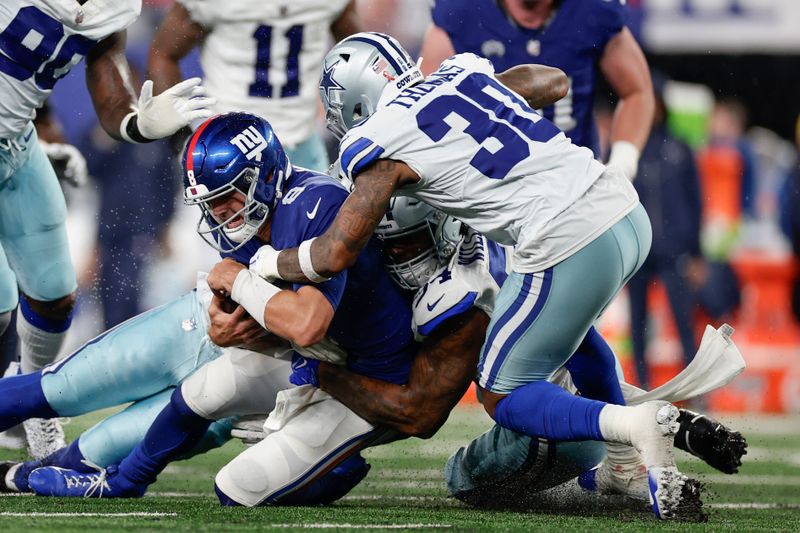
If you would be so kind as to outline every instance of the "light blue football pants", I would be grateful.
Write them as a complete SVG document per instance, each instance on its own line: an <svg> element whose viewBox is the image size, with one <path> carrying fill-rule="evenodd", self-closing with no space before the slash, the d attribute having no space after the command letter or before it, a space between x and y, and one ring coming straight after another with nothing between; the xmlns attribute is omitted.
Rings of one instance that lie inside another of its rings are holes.
<svg viewBox="0 0 800 533"><path fill-rule="evenodd" d="M315 132L307 139L293 148L287 148L286 151L290 161L294 165L322 172L327 171L329 164L329 160L324 143L320 135Z"/></svg>
<svg viewBox="0 0 800 533"><path fill-rule="evenodd" d="M66 358L43 369L41 383L43 392L52 409L62 416L74 416L133 401L126 409L102 421L81 435L79 445L84 457L101 466L117 463L128 454L143 437L158 413L168 404L172 390L202 365L219 357L223 351L207 338L203 309L193 291L162 306L138 315L93 339ZM225 431L223 427L212 427L212 431Z"/></svg>
<svg viewBox="0 0 800 533"><path fill-rule="evenodd" d="M530 382L548 380L573 354L595 321L625 283L641 266L649 251L652 237L649 219L643 207L639 206L587 245L553 267L540 272L522 274L513 271L503 285L497 299L478 367L478 382L480 386L495 393L506 394Z"/></svg>
<svg viewBox="0 0 800 533"><path fill-rule="evenodd" d="M12 140L0 139L0 313L14 309L18 301L18 285L25 294L36 300L50 301L62 298L77 289L76 275L71 262L65 224L67 212L63 194L52 166L39 145L34 127L30 123L21 135Z"/></svg>

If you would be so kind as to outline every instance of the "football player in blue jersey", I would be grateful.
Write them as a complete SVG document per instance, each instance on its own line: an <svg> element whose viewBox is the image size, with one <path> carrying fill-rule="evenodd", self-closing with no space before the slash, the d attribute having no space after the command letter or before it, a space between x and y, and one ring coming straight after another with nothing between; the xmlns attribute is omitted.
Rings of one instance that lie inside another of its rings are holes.
<svg viewBox="0 0 800 533"><path fill-rule="evenodd" d="M525 434L561 440L598 440L635 447L646 465L654 512L658 518L672 518L683 503L684 476L678 471L672 451L672 438L678 429L679 409L660 400L627 407L615 371L614 360L597 351L583 361L582 371L589 381L579 390L592 398L571 395L546 380L569 359L591 331L593 322L643 262L650 248L651 231L648 217L627 177L617 167L600 165L588 148L576 146L552 123L531 109L527 89L495 71L489 62L472 54L459 54L444 61L437 71L425 78L407 52L389 35L363 32L339 42L327 55L320 83L329 129L342 136L340 147L341 168L355 187L326 233L293 249L262 250L258 272L266 278L294 281L322 281L350 266L381 220L393 194L415 197L458 219L496 242L512 246L514 269L500 291L478 367L484 409L502 426Z"/></svg>
<svg viewBox="0 0 800 533"><path fill-rule="evenodd" d="M434 0L431 10L433 22L426 34L421 53L423 73L427 74L437 69L441 61L456 53L470 52L489 59L498 72L520 64L534 63L558 67L566 73L570 81L570 90L564 98L541 110L542 114L567 134L575 144L592 148L597 158L601 156L593 113L597 77L601 75L607 80L619 99L612 124L609 164L617 165L631 181L635 177L639 155L647 139L655 106L647 64L644 55L626 25L627 16L625 0L477 0L469 3L456 0Z"/></svg>
<svg viewBox="0 0 800 533"><path fill-rule="evenodd" d="M330 224L347 195L346 189L330 177L290 166L277 139L265 121L244 113L214 117L199 127L189 140L183 160L187 202L201 206L200 230L208 242L230 257L217 265L208 276L217 302L229 297L272 334L266 337L274 343L282 338L291 341L298 352L346 354L346 366L355 372L397 383L405 383L415 350L410 324L410 305L384 269L379 243L369 243L353 267L321 284L302 283L282 289L256 276L243 265L256 254L260 245L293 246L322 232ZM368 468L357 452L393 434L370 424L325 393L307 386L279 392L278 407L270 418L272 431L266 438L237 457L216 476L216 491L225 505L255 505L285 503L318 503L339 497L366 475ZM176 388L138 446L119 463L92 475L53 467L39 468L28 476L28 485L40 495L119 497L140 497L168 462L193 449L215 419L231 415L263 412L269 399L265 383L275 363L260 353L231 350L199 369ZM339 479L322 494L313 488L320 475L345 461L351 462L349 482ZM292 352L281 343L277 349Z"/></svg>
<svg viewBox="0 0 800 533"><path fill-rule="evenodd" d="M71 322L77 284L69 253L65 224L66 205L54 171L37 139L32 120L60 78L85 57L87 61L87 85L103 128L114 138L131 142L145 142L169 136L193 120L210 116L207 107L215 102L205 97L199 79L186 80L153 97L151 82L145 82L137 100L132 87L132 78L125 57L125 28L135 20L141 9L141 0L123 0L100 6L88 1L58 2L39 0L7 0L0 4L0 121L0 333L7 326L11 312L19 305L16 325L21 347L21 371L27 373L41 369L57 357ZM25 425L33 455L46 454L63 444L63 431L52 422L31 421Z"/></svg>

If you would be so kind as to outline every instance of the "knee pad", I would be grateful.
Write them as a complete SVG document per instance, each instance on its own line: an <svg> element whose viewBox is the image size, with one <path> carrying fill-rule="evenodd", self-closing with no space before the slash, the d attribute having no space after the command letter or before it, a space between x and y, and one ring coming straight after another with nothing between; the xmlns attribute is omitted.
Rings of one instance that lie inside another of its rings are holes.
<svg viewBox="0 0 800 533"><path fill-rule="evenodd" d="M273 413L281 412L288 413L286 417L270 417L274 429L260 442L246 450L220 470L215 481L220 490L231 499L245 506L280 504L294 492L299 494L314 483L325 469L342 461L375 439L377 435L373 427L337 401L318 389L307 387L306 392L313 390L306 404L301 405L300 393L296 393L291 402L280 404ZM356 473L349 480L354 485L360 481L358 473L366 474L366 467L350 464ZM339 493L332 489L319 496L327 499L339 497ZM283 391L281 395L305 389L301 387L290 391ZM340 487L346 493L350 487ZM269 429L270 421L264 428Z"/></svg>

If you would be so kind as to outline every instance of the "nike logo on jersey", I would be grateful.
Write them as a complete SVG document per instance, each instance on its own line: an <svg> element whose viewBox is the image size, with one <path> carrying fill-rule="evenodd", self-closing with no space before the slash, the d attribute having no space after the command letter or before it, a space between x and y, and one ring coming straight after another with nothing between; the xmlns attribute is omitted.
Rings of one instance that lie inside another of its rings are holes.
<svg viewBox="0 0 800 533"><path fill-rule="evenodd" d="M427 309L429 312L433 310L443 298L444 296L445 295L441 295L436 301L431 304L426 304Z"/></svg>
<svg viewBox="0 0 800 533"><path fill-rule="evenodd" d="M311 211L306 212L306 214L309 220L313 220L315 217L317 213L321 200L321 197L317 202L313 210Z"/></svg>

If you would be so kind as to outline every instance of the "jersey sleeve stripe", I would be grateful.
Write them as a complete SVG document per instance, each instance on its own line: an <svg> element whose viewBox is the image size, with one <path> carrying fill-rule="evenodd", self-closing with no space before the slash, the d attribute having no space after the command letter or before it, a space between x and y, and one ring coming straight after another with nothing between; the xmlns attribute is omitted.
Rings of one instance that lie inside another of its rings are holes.
<svg viewBox="0 0 800 533"><path fill-rule="evenodd" d="M350 171L350 176L353 177L359 173L367 166L379 158L384 151L382 147L375 145L375 147L362 157L359 160L354 166L351 172Z"/></svg>
<svg viewBox="0 0 800 533"><path fill-rule="evenodd" d="M417 329L418 333L423 336L428 336L442 323L449 318L463 313L472 307L477 297L478 292L469 292L464 298L453 306L442 312L426 323L418 326Z"/></svg>
<svg viewBox="0 0 800 533"><path fill-rule="evenodd" d="M355 175L359 171L379 157L383 153L384 149L368 139L363 137L354 141L342 151L341 160L341 166L346 175L352 179Z"/></svg>

